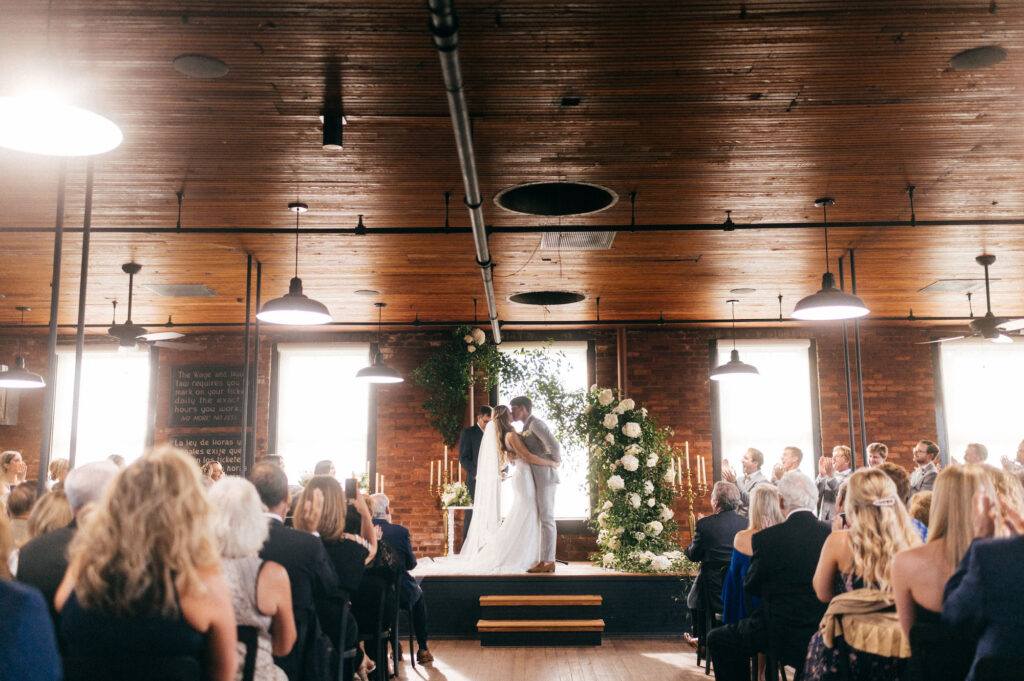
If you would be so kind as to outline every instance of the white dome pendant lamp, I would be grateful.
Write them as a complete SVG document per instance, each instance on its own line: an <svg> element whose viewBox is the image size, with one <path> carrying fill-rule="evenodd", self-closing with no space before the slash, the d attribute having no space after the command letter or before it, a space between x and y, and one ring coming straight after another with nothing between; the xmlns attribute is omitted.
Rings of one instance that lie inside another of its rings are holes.
<svg viewBox="0 0 1024 681"><path fill-rule="evenodd" d="M738 350L736 348L735 319L735 304L739 301L735 299L731 299L726 302L732 306L732 327L733 347L730 360L726 363L719 366L712 370L710 374L710 379L718 381L727 380L732 380L740 378L748 378L759 376L759 372L755 366L740 362Z"/></svg>
<svg viewBox="0 0 1024 681"><path fill-rule="evenodd" d="M819 291L800 300L795 307L791 317L802 320L817 321L842 320L863 317L870 311L858 296L844 292L836 288L834 276L829 269L827 208L835 204L833 198L823 198L815 201L815 206L823 208L824 215L826 272L822 278L822 286Z"/></svg>
<svg viewBox="0 0 1024 681"><path fill-rule="evenodd" d="M295 253L295 276L291 279L288 293L282 297L270 300L263 305L261 310L256 316L262 322L275 324L304 326L325 324L331 322L331 315L325 305L303 294L302 281L298 276L299 215L308 211L306 203L292 202L287 207L296 214Z"/></svg>

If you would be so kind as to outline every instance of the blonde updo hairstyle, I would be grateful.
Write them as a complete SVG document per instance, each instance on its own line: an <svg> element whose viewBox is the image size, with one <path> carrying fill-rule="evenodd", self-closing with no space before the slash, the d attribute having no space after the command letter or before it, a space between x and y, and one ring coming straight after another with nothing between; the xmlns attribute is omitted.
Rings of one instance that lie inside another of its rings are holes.
<svg viewBox="0 0 1024 681"><path fill-rule="evenodd" d="M865 585L887 592L891 592L891 566L893 557L898 551L921 544L919 536L911 524L908 512L899 498L896 486L889 476L876 468L860 469L848 479L845 510L850 527L849 535L854 563L854 573L862 579Z"/></svg>
<svg viewBox="0 0 1024 681"><path fill-rule="evenodd" d="M295 527L300 530L309 531L317 531L323 541L334 541L342 539L345 529L347 506L345 493L339 482L335 478L328 476L314 476L307 484L297 501L293 521ZM302 511L308 502L312 506L314 493L317 489L322 493L324 502L323 511L318 527L308 527Z"/></svg>
<svg viewBox="0 0 1024 681"><path fill-rule="evenodd" d="M199 571L219 566L218 552L209 527L211 508L201 484L199 466L185 453L167 445L150 451L119 472L110 485L102 501L88 516L72 542L70 549L72 575L76 575L75 592L83 606L111 616L173 616L179 612L177 594L203 594L205 590Z"/></svg>
<svg viewBox="0 0 1024 681"><path fill-rule="evenodd" d="M748 529L759 531L783 522L784 518L780 508L778 492L774 485L762 484L755 487L749 495L750 502L748 511L749 523Z"/></svg>

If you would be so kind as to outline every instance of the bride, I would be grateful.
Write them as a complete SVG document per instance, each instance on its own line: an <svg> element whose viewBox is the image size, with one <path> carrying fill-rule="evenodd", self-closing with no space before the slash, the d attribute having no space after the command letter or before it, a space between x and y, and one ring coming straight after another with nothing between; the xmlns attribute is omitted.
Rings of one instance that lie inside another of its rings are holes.
<svg viewBox="0 0 1024 681"><path fill-rule="evenodd" d="M519 435L512 426L508 407L501 405L494 409L491 422L486 427L478 455L476 493L473 506L473 517L468 534L459 554L443 563L461 573L523 572L537 563L539 551L539 521L534 482L531 465L557 466L557 463L538 457L529 452ZM503 522L500 517L500 499L501 473L507 466L515 470L511 474L513 497L512 508Z"/></svg>

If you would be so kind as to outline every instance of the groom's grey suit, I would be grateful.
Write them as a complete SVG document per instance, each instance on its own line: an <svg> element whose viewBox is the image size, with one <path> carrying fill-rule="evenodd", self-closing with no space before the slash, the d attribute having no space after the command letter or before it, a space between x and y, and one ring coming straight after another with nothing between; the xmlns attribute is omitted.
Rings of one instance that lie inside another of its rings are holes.
<svg viewBox="0 0 1024 681"><path fill-rule="evenodd" d="M544 562L554 562L557 531L554 514L555 489L559 481L556 468L550 466L530 465L535 484L539 518L541 526L539 561ZM536 456L560 463L560 445L551 433L546 423L530 415L524 422L522 438L527 449Z"/></svg>

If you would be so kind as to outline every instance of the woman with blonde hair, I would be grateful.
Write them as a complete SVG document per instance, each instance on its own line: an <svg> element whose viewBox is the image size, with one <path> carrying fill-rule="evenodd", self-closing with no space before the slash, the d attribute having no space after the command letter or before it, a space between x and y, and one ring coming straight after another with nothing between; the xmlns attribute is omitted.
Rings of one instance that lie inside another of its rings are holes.
<svg viewBox="0 0 1024 681"><path fill-rule="evenodd" d="M35 504L28 518L28 534L31 539L43 534L67 526L74 517L66 493L61 489L57 489L46 494Z"/></svg>
<svg viewBox="0 0 1024 681"><path fill-rule="evenodd" d="M781 511L777 488L769 484L762 484L755 487L749 495L749 506L748 510L749 526L735 535L733 544L734 548L729 569L724 581L722 595L723 609L722 620L724 624L734 624L745 618L760 607L761 599L750 596L748 610L748 601L743 589L743 580L750 566L750 558L753 554L752 541L753 534L784 521Z"/></svg>
<svg viewBox="0 0 1024 681"><path fill-rule="evenodd" d="M52 460L48 467L48 478L50 482L50 490L56 490L63 489L64 483L69 472L69 460L65 458L59 458Z"/></svg>
<svg viewBox="0 0 1024 681"><path fill-rule="evenodd" d="M80 527L70 546L70 565L55 597L67 653L65 660L69 679L86 664L121 670L139 667L140 677L155 658L193 658L210 681L231 681L237 668L236 627L229 591L222 576L217 548L209 529L211 506L204 496L198 464L186 454L170 447L162 447L146 453L118 474L101 502Z"/></svg>
<svg viewBox="0 0 1024 681"><path fill-rule="evenodd" d="M805 678L809 681L825 678L841 663L849 670L849 679L901 679L910 648L900 643L898 622L893 611L892 560L897 551L919 545L921 541L898 494L897 486L886 473L876 468L860 469L849 478L844 508L850 529L833 531L824 544L813 580L813 587L820 601L830 604L819 631L812 637L805 667ZM862 626L852 627L848 620L845 630L841 621L861 617Z"/></svg>

